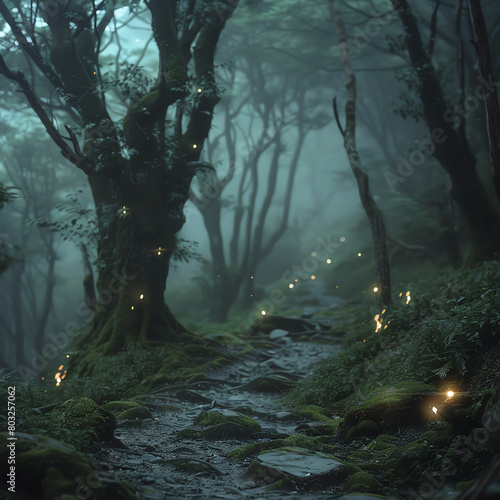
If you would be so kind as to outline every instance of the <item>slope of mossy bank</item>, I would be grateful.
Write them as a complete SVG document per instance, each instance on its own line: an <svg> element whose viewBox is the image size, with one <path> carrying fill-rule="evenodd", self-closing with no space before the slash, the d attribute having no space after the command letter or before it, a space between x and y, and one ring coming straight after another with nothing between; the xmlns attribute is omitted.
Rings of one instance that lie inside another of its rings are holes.
<svg viewBox="0 0 500 500"><path fill-rule="evenodd" d="M251 346L236 336L226 331L220 326L212 326L203 330L186 345L173 345L148 348L142 345L130 345L113 356L105 356L99 353L87 358L91 360L87 376L78 376L70 368L61 370L61 366L40 373L40 379L31 378L24 383L14 374L0 376L0 387L7 393L7 387L15 384L18 424L24 432L34 434L41 433L74 446L80 450L85 450L93 443L93 435L82 429L72 428L73 419L67 417L64 402L86 400L104 412L101 406L109 402L133 400L137 397L158 389L176 386L195 380L202 380L207 372L218 368L235 360L237 356L251 350ZM64 379L60 378L64 370Z"/></svg>
<svg viewBox="0 0 500 500"><path fill-rule="evenodd" d="M286 400L299 411L307 405L315 405L324 415L342 419L338 431L331 439L336 448L335 456L358 466L364 471L375 476L381 485L391 489L404 498L414 495L430 498L458 490L464 481L474 482L499 451L500 407L500 263L492 262L454 273L448 280L413 284L403 287L391 310L356 311L356 323L349 319L341 353L317 366L313 373L293 390ZM344 327L339 320L334 328L338 331Z"/></svg>

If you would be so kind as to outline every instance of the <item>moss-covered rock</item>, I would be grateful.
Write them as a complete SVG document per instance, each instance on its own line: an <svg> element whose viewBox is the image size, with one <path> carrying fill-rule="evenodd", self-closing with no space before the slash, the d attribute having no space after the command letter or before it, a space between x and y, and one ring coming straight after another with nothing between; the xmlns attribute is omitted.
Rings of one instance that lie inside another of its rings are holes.
<svg viewBox="0 0 500 500"><path fill-rule="evenodd" d="M327 453L333 453L335 447L325 442L325 437L308 437L300 435L292 435L284 439L278 439L270 441L263 441L236 448L228 454L228 458L232 461L242 461L249 457L255 456L262 452L287 447L295 447L302 448L307 450L316 451Z"/></svg>
<svg viewBox="0 0 500 500"><path fill-rule="evenodd" d="M379 493L379 485L375 478L374 478L369 474L363 471L360 471L350 476L345 485L345 489L350 493Z"/></svg>
<svg viewBox="0 0 500 500"><path fill-rule="evenodd" d="M95 500L108 500L112 498L118 500L137 500L136 496L132 490L111 477L108 472L103 470L71 446L56 440L42 436L17 433L17 438L15 442L16 466L16 497L25 498L35 498L41 500L63 500L67 498L91 498ZM8 458L9 448L3 446L0 450L0 470L4 478L9 471ZM0 438L3 443L7 443L7 433L0 433Z"/></svg>
<svg viewBox="0 0 500 500"><path fill-rule="evenodd" d="M380 389L360 406L354 409L349 410L344 417L344 421L341 432L343 437L347 438L350 430L364 420L372 421L382 430L391 430L397 427L398 422L405 422L405 424L419 424L426 423L429 418L428 404L425 399L432 400L435 394L435 390L432 386L422 383L409 382L405 383L397 383Z"/></svg>
<svg viewBox="0 0 500 500"><path fill-rule="evenodd" d="M96 441L108 441L112 439L116 425L116 418L111 412L96 404L92 399L86 398L81 398L73 400L69 400L54 409L51 413L51 422L70 431L76 431L81 433L89 442Z"/></svg>
<svg viewBox="0 0 500 500"><path fill-rule="evenodd" d="M201 413L194 419L194 424L205 427L230 422L246 427L254 431L261 431L261 425L252 418L241 413L225 409L213 409Z"/></svg>
<svg viewBox="0 0 500 500"><path fill-rule="evenodd" d="M117 418L118 421L129 420L141 420L152 419L154 418L152 414L148 408L141 406L137 406L137 407L126 410L118 415Z"/></svg>
<svg viewBox="0 0 500 500"><path fill-rule="evenodd" d="M111 412L116 416L123 412L132 408L141 407L145 406L133 400L125 400L121 401L111 401L106 403L101 406L105 409Z"/></svg>

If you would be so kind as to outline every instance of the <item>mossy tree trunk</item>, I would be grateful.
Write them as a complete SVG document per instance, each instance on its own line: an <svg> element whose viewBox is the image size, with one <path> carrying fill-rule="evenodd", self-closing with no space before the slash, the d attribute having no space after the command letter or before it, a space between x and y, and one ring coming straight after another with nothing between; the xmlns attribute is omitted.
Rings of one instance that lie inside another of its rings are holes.
<svg viewBox="0 0 500 500"><path fill-rule="evenodd" d="M183 207L189 196L189 186L199 164L199 157L211 126L214 109L219 99L214 76L214 56L220 35L235 6L230 0L221 10L220 2L189 2L154 0L145 1L151 15L151 27L158 50L159 75L153 87L128 104L122 125L113 122L108 111L104 87L99 68L99 51L104 30L113 18L113 7L108 6L105 14L87 10L76 1L58 5L58 9L42 14L51 31L50 64L42 57L37 46L22 33L20 23L0 0L0 11L20 46L71 108L77 112L85 134L85 146L81 149L71 127L69 140L62 137L22 74L9 69L4 60L0 60L2 73L18 82L35 112L66 158L86 173L95 203L99 225L97 300L92 304L92 294L87 290L90 331L84 340L85 349L111 354L130 343L171 342L177 340L183 329L163 301L170 260L176 247L176 235L184 225ZM166 118L176 113L177 121L172 134L167 133Z"/></svg>

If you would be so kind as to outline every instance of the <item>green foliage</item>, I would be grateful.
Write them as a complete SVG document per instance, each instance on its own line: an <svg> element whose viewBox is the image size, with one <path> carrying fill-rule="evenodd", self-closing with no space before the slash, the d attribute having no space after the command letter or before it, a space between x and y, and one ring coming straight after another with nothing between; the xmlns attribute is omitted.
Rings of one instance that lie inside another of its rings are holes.
<svg viewBox="0 0 500 500"><path fill-rule="evenodd" d="M376 387L401 381L423 381L437 384L442 379L451 378L465 386L471 378L479 373L488 354L494 348L498 349L498 336L500 332L500 295L498 285L500 281L500 264L496 262L480 263L474 269L463 269L444 282L439 280L408 285L411 299L408 303L405 293L396 299L390 311L380 316L383 327L377 334L373 325L366 322L366 314L357 316L357 323L348 325L348 333L344 341L344 348L339 354L318 365L311 376L292 392L291 398L297 402L328 406L354 394L368 393Z"/></svg>

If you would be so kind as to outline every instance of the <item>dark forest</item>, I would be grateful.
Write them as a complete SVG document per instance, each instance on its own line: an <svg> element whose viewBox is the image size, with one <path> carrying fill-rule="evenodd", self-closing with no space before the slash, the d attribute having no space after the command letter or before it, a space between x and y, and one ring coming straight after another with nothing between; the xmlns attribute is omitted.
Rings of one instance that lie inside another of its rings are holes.
<svg viewBox="0 0 500 500"><path fill-rule="evenodd" d="M489 0L0 0L0 472L0 498L11 500L102 500L421 499L494 500L500 495L500 3Z"/></svg>

